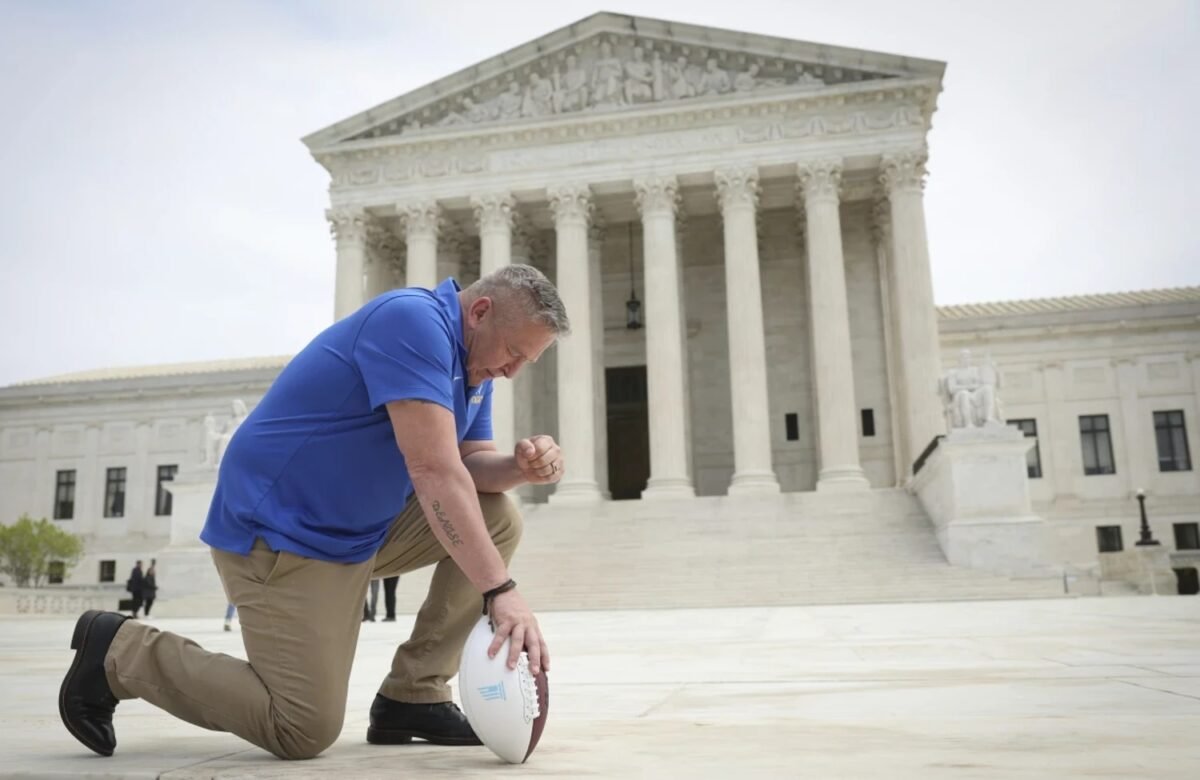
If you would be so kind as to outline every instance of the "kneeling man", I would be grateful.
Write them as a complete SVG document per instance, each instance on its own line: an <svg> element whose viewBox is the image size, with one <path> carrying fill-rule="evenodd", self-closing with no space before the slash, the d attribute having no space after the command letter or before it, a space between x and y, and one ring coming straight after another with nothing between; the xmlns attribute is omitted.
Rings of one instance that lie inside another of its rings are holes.
<svg viewBox="0 0 1200 780"><path fill-rule="evenodd" d="M510 667L525 648L533 671L550 666L548 652L535 617L506 570L521 535L521 516L504 492L524 483L555 483L563 476L563 454L549 435L520 440L512 453L497 452L491 441L492 382L511 378L569 331L568 317L553 285L533 267L512 264L461 290L451 278L432 291L414 288L388 292L321 333L289 363L234 435L221 461L215 494L203 533L228 596L239 615L248 662L204 650L192 641L111 612L88 612L79 619L71 645L77 653L60 691L60 712L67 729L92 751L111 756L116 744L112 718L118 701L139 697L192 724L235 734L283 759L311 758L329 747L341 732L364 599L370 580L437 565L409 640L399 646L370 712L369 742L391 744L420 739L449 746L480 743L451 698L447 681L455 674L464 641L480 612L481 595L497 626L492 655L511 634Z"/></svg>

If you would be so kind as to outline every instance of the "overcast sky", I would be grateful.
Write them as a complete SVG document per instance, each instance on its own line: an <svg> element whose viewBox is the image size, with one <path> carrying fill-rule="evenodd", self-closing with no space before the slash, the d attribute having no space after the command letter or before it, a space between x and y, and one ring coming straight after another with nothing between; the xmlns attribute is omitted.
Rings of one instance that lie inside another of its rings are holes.
<svg viewBox="0 0 1200 780"><path fill-rule="evenodd" d="M948 68L932 135L926 205L936 298L942 304L1200 284L1200 161L1195 130L1200 96L1200 4L1191 0L1007 0L989 3L952 0L785 0L590 2L302 1L258 2L69 2L0 0L0 172L0 384L96 367L294 353L332 319L334 252L325 219L327 177L299 141L301 136L602 9L946 61Z"/></svg>

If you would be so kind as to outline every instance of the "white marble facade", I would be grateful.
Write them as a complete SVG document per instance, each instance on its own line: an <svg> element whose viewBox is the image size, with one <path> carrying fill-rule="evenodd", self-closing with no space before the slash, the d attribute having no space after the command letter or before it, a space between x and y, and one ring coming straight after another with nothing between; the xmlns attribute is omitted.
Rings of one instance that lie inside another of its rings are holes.
<svg viewBox="0 0 1200 780"><path fill-rule="evenodd" d="M1200 394L1199 290L1098 301L935 309L923 211L926 139L944 68L943 63L600 13L304 138L331 178L329 219L337 268L333 314L343 316L374 295L403 284L429 286L451 274L464 283L508 262L532 262L557 281L576 331L514 383L498 385L494 413L499 444L535 431L556 434L571 455L571 473L557 488L529 488L523 498L554 505L605 502L624 475L610 473L610 452L624 461L645 458L645 501L721 495L768 500L779 492L850 492L909 485L914 461L946 426L938 379L964 348L998 366L1003 417L1037 420L1044 476L1029 480L1033 506L1055 531L1053 558L1073 562L1095 561L1094 524L1129 523L1129 491L1144 485L1155 497L1159 538L1170 541L1171 523L1200 515L1198 472L1157 473L1151 411L1182 409L1193 446ZM94 559L118 558L118 582L139 553L160 549L170 537L170 519L153 515L155 465L201 463L205 414L228 413L234 397L253 405L284 361L271 360L250 366L213 364L181 376L169 369L65 378L0 389L0 523L23 513L52 517L55 471L77 468L75 529L96 540L76 578L95 583ZM1108 412L1115 431L1116 475L1082 476L1077 415ZM606 373L644 365L643 437L611 427L615 405L606 395ZM129 467L129 509L124 519L102 518L104 469L114 463ZM625 303L632 285L643 304L644 329L626 329Z"/></svg>

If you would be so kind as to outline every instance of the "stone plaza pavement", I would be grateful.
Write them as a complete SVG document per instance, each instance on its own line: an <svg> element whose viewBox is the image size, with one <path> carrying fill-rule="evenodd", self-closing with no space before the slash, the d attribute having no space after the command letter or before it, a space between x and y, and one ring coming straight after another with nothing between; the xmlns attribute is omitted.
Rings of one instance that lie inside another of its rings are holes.
<svg viewBox="0 0 1200 780"><path fill-rule="evenodd" d="M287 764L226 734L208 732L175 720L141 701L125 702L117 709L118 748L114 758L95 757L74 741L59 723L55 694L69 661L70 620L42 618L0 618L0 778L400 778L471 777L734 778L1009 778L1015 777L1200 778L1200 600L1183 596L740 609L548 613L540 616L553 652L550 720L540 748L525 766L504 766L485 749L366 745L367 709L397 641L407 633L411 618L363 626L341 740L319 759ZM241 655L239 633L223 633L218 614L211 620L162 620L161 627L187 634L212 649Z"/></svg>

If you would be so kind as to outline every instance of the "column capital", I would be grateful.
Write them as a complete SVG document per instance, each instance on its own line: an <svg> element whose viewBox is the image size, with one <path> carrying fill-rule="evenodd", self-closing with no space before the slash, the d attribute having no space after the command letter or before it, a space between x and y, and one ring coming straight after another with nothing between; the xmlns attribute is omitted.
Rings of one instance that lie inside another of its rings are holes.
<svg viewBox="0 0 1200 780"><path fill-rule="evenodd" d="M676 177L670 176L653 175L635 179L634 183L635 195L635 204L643 217L660 214L673 216L677 213L679 203L678 184Z"/></svg>
<svg viewBox="0 0 1200 780"><path fill-rule="evenodd" d="M511 230L516 202L511 193L490 193L471 197L471 202L480 233L498 229Z"/></svg>
<svg viewBox="0 0 1200 780"><path fill-rule="evenodd" d="M753 165L722 167L713 171L716 185L716 198L723 214L728 207L742 207L757 208L759 191L757 166Z"/></svg>
<svg viewBox="0 0 1200 780"><path fill-rule="evenodd" d="M881 198L874 201L872 207L872 214L871 229L872 237L877 246L885 245L890 235L891 227L891 220L890 201Z"/></svg>
<svg viewBox="0 0 1200 780"><path fill-rule="evenodd" d="M601 215L594 215L588 227L588 235L589 245L599 245L603 243L607 234L608 226Z"/></svg>
<svg viewBox="0 0 1200 780"><path fill-rule="evenodd" d="M442 221L439 233L439 252L444 252L453 255L462 255L468 250L470 243L470 238L462 229L452 222Z"/></svg>
<svg viewBox="0 0 1200 780"><path fill-rule="evenodd" d="M390 258L403 249L403 242L388 228L377 223L369 223L365 229L364 244L372 250Z"/></svg>
<svg viewBox="0 0 1200 780"><path fill-rule="evenodd" d="M577 223L582 222L586 224L592 215L593 207L590 188L587 184L568 184L551 188L548 193L550 208L557 225L573 222Z"/></svg>
<svg viewBox="0 0 1200 780"><path fill-rule="evenodd" d="M436 200L422 200L409 202L398 203L396 207L407 238L432 236L436 239L442 226L443 220L440 206Z"/></svg>
<svg viewBox="0 0 1200 780"><path fill-rule="evenodd" d="M798 188L804 201L821 200L831 200L835 202L839 199L843 164L841 158L826 158L817 160L801 162L797 167L799 182Z"/></svg>
<svg viewBox="0 0 1200 780"><path fill-rule="evenodd" d="M369 221L365 208L357 207L339 207L326 210L325 214L330 226L330 233L337 244L350 243L360 244L365 243Z"/></svg>
<svg viewBox="0 0 1200 780"><path fill-rule="evenodd" d="M883 155L880 165L881 172L879 180L888 196L895 192L919 192L923 190L926 173L925 164L927 160L927 153L922 149Z"/></svg>

